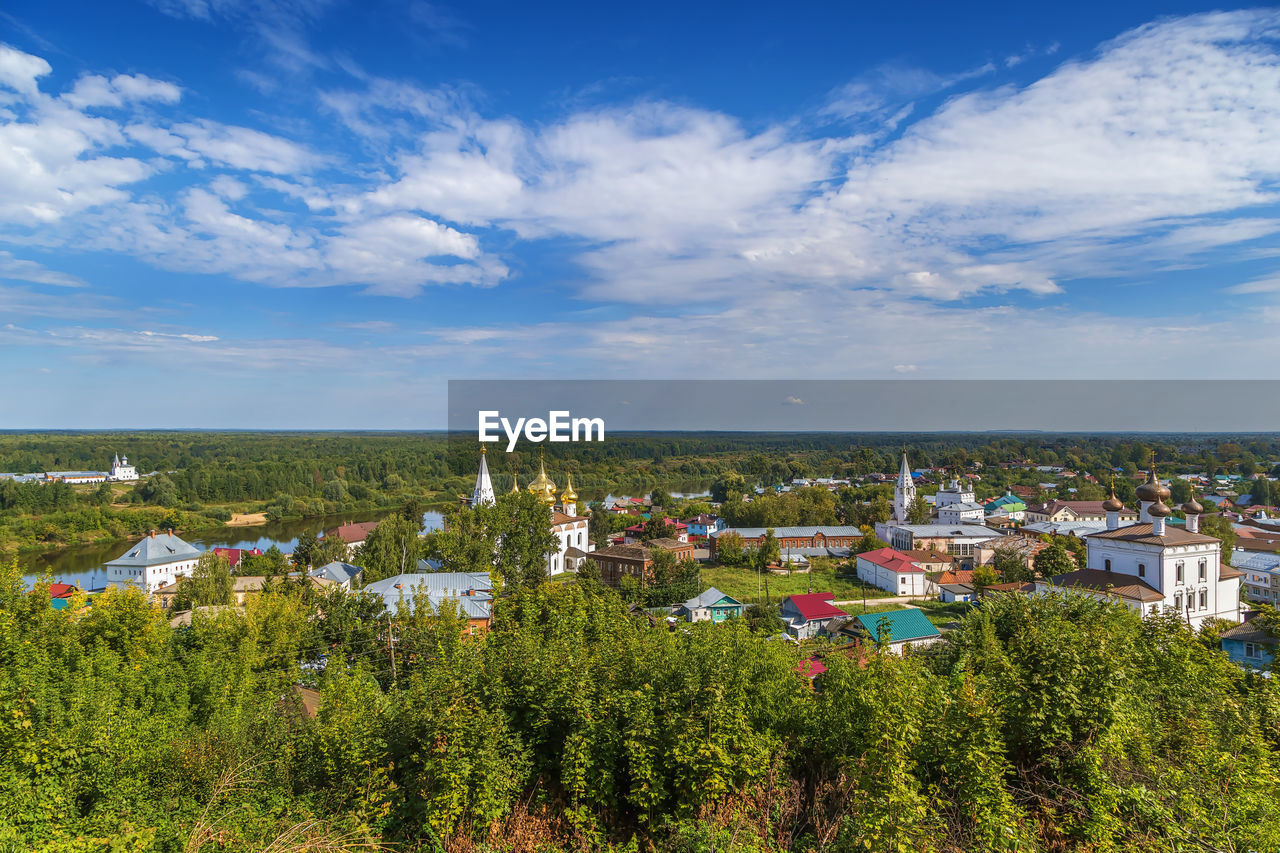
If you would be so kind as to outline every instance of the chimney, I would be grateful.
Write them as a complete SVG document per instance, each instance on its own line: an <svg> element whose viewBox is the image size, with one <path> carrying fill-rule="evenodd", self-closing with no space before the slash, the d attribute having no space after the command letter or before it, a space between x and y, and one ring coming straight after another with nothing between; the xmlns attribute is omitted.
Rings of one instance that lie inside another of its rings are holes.
<svg viewBox="0 0 1280 853"><path fill-rule="evenodd" d="M152 529L150 531L150 537L154 539L156 534L156 530Z"/></svg>

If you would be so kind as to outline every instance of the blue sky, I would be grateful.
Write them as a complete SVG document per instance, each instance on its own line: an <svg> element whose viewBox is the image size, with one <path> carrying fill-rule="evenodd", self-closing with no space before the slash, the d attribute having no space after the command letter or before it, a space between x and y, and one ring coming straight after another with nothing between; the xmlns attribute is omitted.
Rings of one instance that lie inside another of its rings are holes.
<svg viewBox="0 0 1280 853"><path fill-rule="evenodd" d="M1103 378L1273 376L1280 352L1280 12L1167 3L975 4L542 4L205 0L51 4L17 0L0 11L0 417L0 427L443 427L447 378Z"/></svg>

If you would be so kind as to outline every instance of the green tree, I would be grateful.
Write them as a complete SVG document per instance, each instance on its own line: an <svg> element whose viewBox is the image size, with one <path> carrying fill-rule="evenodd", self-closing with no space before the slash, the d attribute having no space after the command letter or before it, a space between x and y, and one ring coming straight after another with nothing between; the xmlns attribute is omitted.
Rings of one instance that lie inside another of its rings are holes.
<svg viewBox="0 0 1280 853"><path fill-rule="evenodd" d="M302 570L314 565L313 555L318 545L318 540L315 534L308 532L303 532L298 538L291 556L291 560L295 568Z"/></svg>
<svg viewBox="0 0 1280 853"><path fill-rule="evenodd" d="M1034 579L1034 571L1028 566L1024 550L1011 537L1009 541L1000 543L993 550L993 557L990 565L1004 582L1027 582Z"/></svg>
<svg viewBox="0 0 1280 853"><path fill-rule="evenodd" d="M1051 578L1074 571L1077 567L1076 562L1061 541L1055 537L1053 541L1036 555L1033 562L1036 573L1043 578Z"/></svg>
<svg viewBox="0 0 1280 853"><path fill-rule="evenodd" d="M1252 499L1252 505L1270 506L1273 501L1271 483L1264 476L1254 480L1249 493Z"/></svg>
<svg viewBox="0 0 1280 853"><path fill-rule="evenodd" d="M174 600L173 608L177 610L187 610L202 606L233 604L234 598L234 581L229 562L225 557L209 551L201 555L191 575L182 577L178 580L178 591Z"/></svg>
<svg viewBox="0 0 1280 853"><path fill-rule="evenodd" d="M418 560L422 555L422 545L415 526L401 515L395 514L384 519L369 533L353 559L364 568L365 584L404 573L416 572ZM325 552L324 539L314 559L335 558Z"/></svg>
<svg viewBox="0 0 1280 853"><path fill-rule="evenodd" d="M769 566L779 564L781 560L780 549L773 528L768 528L760 545L754 555L754 561L758 570L765 571Z"/></svg>
<svg viewBox="0 0 1280 853"><path fill-rule="evenodd" d="M735 531L722 532L716 536L716 547L715 552L717 564L730 566L740 566L746 561L746 554L743 537Z"/></svg>
<svg viewBox="0 0 1280 853"><path fill-rule="evenodd" d="M1199 527L1200 533L1219 539L1221 560L1224 564L1228 562L1236 540L1236 534L1231 522L1220 514L1208 514L1200 516Z"/></svg>
<svg viewBox="0 0 1280 853"><path fill-rule="evenodd" d="M908 522L912 524L927 524L931 515L931 507L925 500L923 495L917 494L907 508Z"/></svg>

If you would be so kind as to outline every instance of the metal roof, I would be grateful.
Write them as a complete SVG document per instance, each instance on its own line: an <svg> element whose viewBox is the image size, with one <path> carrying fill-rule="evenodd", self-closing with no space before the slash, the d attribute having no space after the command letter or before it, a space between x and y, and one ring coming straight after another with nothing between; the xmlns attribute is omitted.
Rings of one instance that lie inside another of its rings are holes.
<svg viewBox="0 0 1280 853"><path fill-rule="evenodd" d="M724 598L735 604L741 607L742 603L713 587L706 590L699 595L684 602L682 606L689 611L699 608L712 606Z"/></svg>
<svg viewBox="0 0 1280 853"><path fill-rule="evenodd" d="M727 528L718 532L715 536L722 536L729 533L736 533L745 538L763 537L768 530L772 529L776 538L792 538L813 537L819 533L828 537L855 537L860 538L864 535L860 528L853 526L787 526L770 528L760 527Z"/></svg>
<svg viewBox="0 0 1280 853"><path fill-rule="evenodd" d="M921 610L913 608L860 615L854 617L871 639L878 639L881 623L889 629L888 641L892 643L939 637L941 633L927 618Z"/></svg>
<svg viewBox="0 0 1280 853"><path fill-rule="evenodd" d="M363 567L358 566L339 561L334 561L309 572L310 576L332 581L339 584L346 583L363 571Z"/></svg>
<svg viewBox="0 0 1280 853"><path fill-rule="evenodd" d="M123 555L105 564L111 567L143 568L155 565L160 565L187 559L198 559L203 552L171 533L166 532L147 536L131 548Z"/></svg>

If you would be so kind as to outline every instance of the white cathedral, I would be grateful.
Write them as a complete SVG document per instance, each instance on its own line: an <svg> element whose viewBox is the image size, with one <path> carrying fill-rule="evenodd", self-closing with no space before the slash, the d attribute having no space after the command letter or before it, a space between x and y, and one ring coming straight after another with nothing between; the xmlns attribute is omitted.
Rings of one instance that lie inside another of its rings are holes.
<svg viewBox="0 0 1280 853"><path fill-rule="evenodd" d="M1217 538L1199 533L1198 526L1203 507L1193 497L1181 506L1185 519L1185 528L1168 524L1172 510L1166 503L1172 492L1157 480L1153 467L1144 483L1135 492L1140 504L1138 522L1121 526L1118 514L1125 508L1113 493L1103 505L1106 512L1106 530L1086 536L1087 568L1037 582L1037 592L1049 589L1075 589L1098 597L1117 600L1144 616L1172 611L1195 629L1209 619L1241 622L1240 580L1243 573L1221 560L1221 543Z"/></svg>
<svg viewBox="0 0 1280 853"><path fill-rule="evenodd" d="M556 485L547 474L544 460L540 460L539 476L529 485L528 490L551 508L551 530L558 540L558 549L547 556L547 575L553 575L576 569L587 554L595 549L589 538L589 517L577 515L577 496L572 485L571 475L567 475L566 486L556 501ZM479 469L471 498L472 507L496 503L495 494L484 448L482 446ZM518 483L513 475L512 493L519 493Z"/></svg>
<svg viewBox="0 0 1280 853"><path fill-rule="evenodd" d="M129 464L127 456L122 458L117 453L114 457L111 468L106 479L114 482L135 481L139 479L135 466Z"/></svg>

